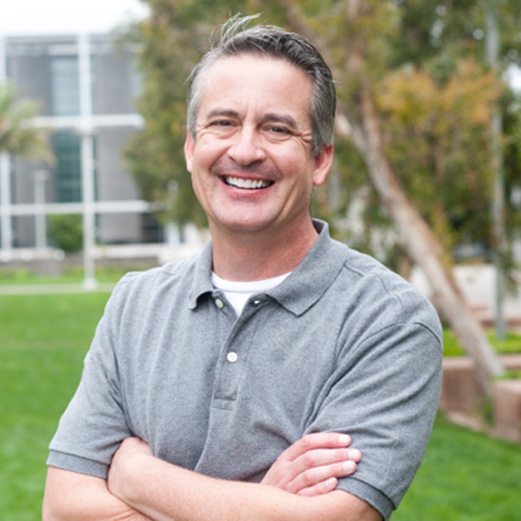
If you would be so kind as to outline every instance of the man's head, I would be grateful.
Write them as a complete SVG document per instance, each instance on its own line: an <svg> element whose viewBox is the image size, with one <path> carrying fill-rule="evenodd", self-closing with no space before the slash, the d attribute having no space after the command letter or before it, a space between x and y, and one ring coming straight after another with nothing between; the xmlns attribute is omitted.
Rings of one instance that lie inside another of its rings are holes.
<svg viewBox="0 0 521 521"><path fill-rule="evenodd" d="M335 103L334 89L329 70L315 48L298 35L276 28L263 26L241 30L247 20L234 18L225 27L221 43L206 55L191 77L189 108L189 126L184 147L187 166L195 193L208 218L213 238L250 237L254 234L258 243L260 237L278 238L286 243L295 239L305 250L316 236L311 220L310 205L313 188L324 183L331 166L333 156L332 131Z"/></svg>
<svg viewBox="0 0 521 521"><path fill-rule="evenodd" d="M312 128L312 154L317 155L324 146L332 144L334 119L336 103L336 93L330 69L316 48L299 34L289 32L277 27L260 25L246 28L249 23L255 16L248 17L234 17L224 24L221 33L221 37L214 47L205 54L190 76L189 83L187 124L190 133L195 140L196 134L196 121L200 103L202 79L209 68L220 59L247 54L285 60L304 71L311 78L312 86L310 117Z"/></svg>

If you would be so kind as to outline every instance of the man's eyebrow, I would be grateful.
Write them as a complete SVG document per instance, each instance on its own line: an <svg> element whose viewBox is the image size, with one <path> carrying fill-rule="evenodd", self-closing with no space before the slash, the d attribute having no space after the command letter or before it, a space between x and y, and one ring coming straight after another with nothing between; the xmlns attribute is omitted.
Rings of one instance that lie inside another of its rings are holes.
<svg viewBox="0 0 521 521"><path fill-rule="evenodd" d="M230 109L224 109L219 108L211 110L206 116L206 119L209 119L218 116L230 117L235 118L239 118L239 114L237 111Z"/></svg>
<svg viewBox="0 0 521 521"><path fill-rule="evenodd" d="M293 129L298 129L299 127L296 120L291 116L287 114L275 113L270 112L263 115L261 119L261 123L265 123L272 122L282 123ZM231 109L219 108L215 108L210 111L206 116L206 120L216 117L227 117L240 119L241 115L238 111Z"/></svg>
<svg viewBox="0 0 521 521"><path fill-rule="evenodd" d="M266 113L262 118L262 123L271 122L278 122L283 123L293 129L297 129L298 125L295 119L291 116L286 114L272 113Z"/></svg>

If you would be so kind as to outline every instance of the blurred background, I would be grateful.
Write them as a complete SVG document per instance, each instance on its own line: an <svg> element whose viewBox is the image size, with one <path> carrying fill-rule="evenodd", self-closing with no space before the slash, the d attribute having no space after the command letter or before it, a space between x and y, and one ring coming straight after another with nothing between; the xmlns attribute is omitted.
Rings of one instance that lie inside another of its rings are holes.
<svg viewBox="0 0 521 521"><path fill-rule="evenodd" d="M202 0L124 0L79 2L20 0L2 6L0 17L0 399L0 512L5 520L39 519L47 446L60 415L77 384L84 355L111 289L122 273L182 258L199 250L209 239L203 214L194 199L182 154L185 126L186 76L209 44L215 27L232 13L259 14L259 22L281 25L306 35L317 45L333 69L339 100L336 125L336 161L326 186L315 192L313 213L329 222L335 238L377 258L425 291L437 308L445 325L444 383L438 420L424 465L393 520L519 520L518 484L521 477L521 108L521 4L516 0L342 0L260 0L213 2Z"/></svg>

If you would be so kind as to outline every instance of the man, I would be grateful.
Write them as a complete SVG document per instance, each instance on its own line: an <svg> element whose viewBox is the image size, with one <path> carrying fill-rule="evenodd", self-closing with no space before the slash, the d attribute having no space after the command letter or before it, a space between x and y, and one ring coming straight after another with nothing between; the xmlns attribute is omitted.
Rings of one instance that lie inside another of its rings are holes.
<svg viewBox="0 0 521 521"><path fill-rule="evenodd" d="M195 193L207 215L212 241L202 254L191 260L124 277L112 295L87 357L81 382L52 442L44 506L44 519L173 519L177 521L286 520L352 521L387 519L403 495L420 462L431 428L439 394L441 346L439 323L430 305L409 285L375 261L330 239L326 223L312 220L309 210L313 187L324 183L333 159L332 133L336 98L330 71L317 50L299 35L263 25L244 30L249 18L234 18L225 25L219 45L207 53L190 78L188 121L185 154ZM357 449L349 448L351 437Z"/></svg>

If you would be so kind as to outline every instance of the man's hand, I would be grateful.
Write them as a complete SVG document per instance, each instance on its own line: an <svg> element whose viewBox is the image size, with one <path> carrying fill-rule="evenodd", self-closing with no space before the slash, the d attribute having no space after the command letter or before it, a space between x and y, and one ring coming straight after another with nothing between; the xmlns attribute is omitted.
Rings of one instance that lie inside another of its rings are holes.
<svg viewBox="0 0 521 521"><path fill-rule="evenodd" d="M325 432L309 434L300 439L283 452L270 468L262 481L263 484L274 486L291 493L306 496L314 496L330 492L335 489L339 477L344 477L354 473L362 456L359 450L352 448L347 448L352 443L349 435Z"/></svg>
<svg viewBox="0 0 521 521"><path fill-rule="evenodd" d="M306 496L313 496L326 493L335 489L338 478L353 474L356 470L357 464L361 459L361 454L359 450L352 448L348 448L351 443L351 439L348 435L335 433L313 433L305 436L286 449L273 464L263 479L262 484L273 486L291 493ZM124 497L124 490L125 482L122 478L125 463L133 456L137 454L152 455L151 448L143 441L133 436L124 440L114 455L109 471L108 482L108 488L116 497Z"/></svg>
<svg viewBox="0 0 521 521"><path fill-rule="evenodd" d="M111 493L136 511L156 521L170 521L175 518L190 521L221 521L225 519L235 519L239 521L254 519L270 520L335 521L375 521L381 519L377 511L366 502L347 492L334 490L327 494L320 491L321 480L336 479L352 472L352 463L344 467L346 461L359 461L361 452L348 448L351 442L350 437L336 433L323 433L306 436L287 449L273 465L263 481L264 485L212 478L174 465L153 456L147 444L136 438L126 439L115 454L109 471L108 484ZM303 498L299 495L312 495L316 497ZM301 485L306 482L312 485Z"/></svg>

